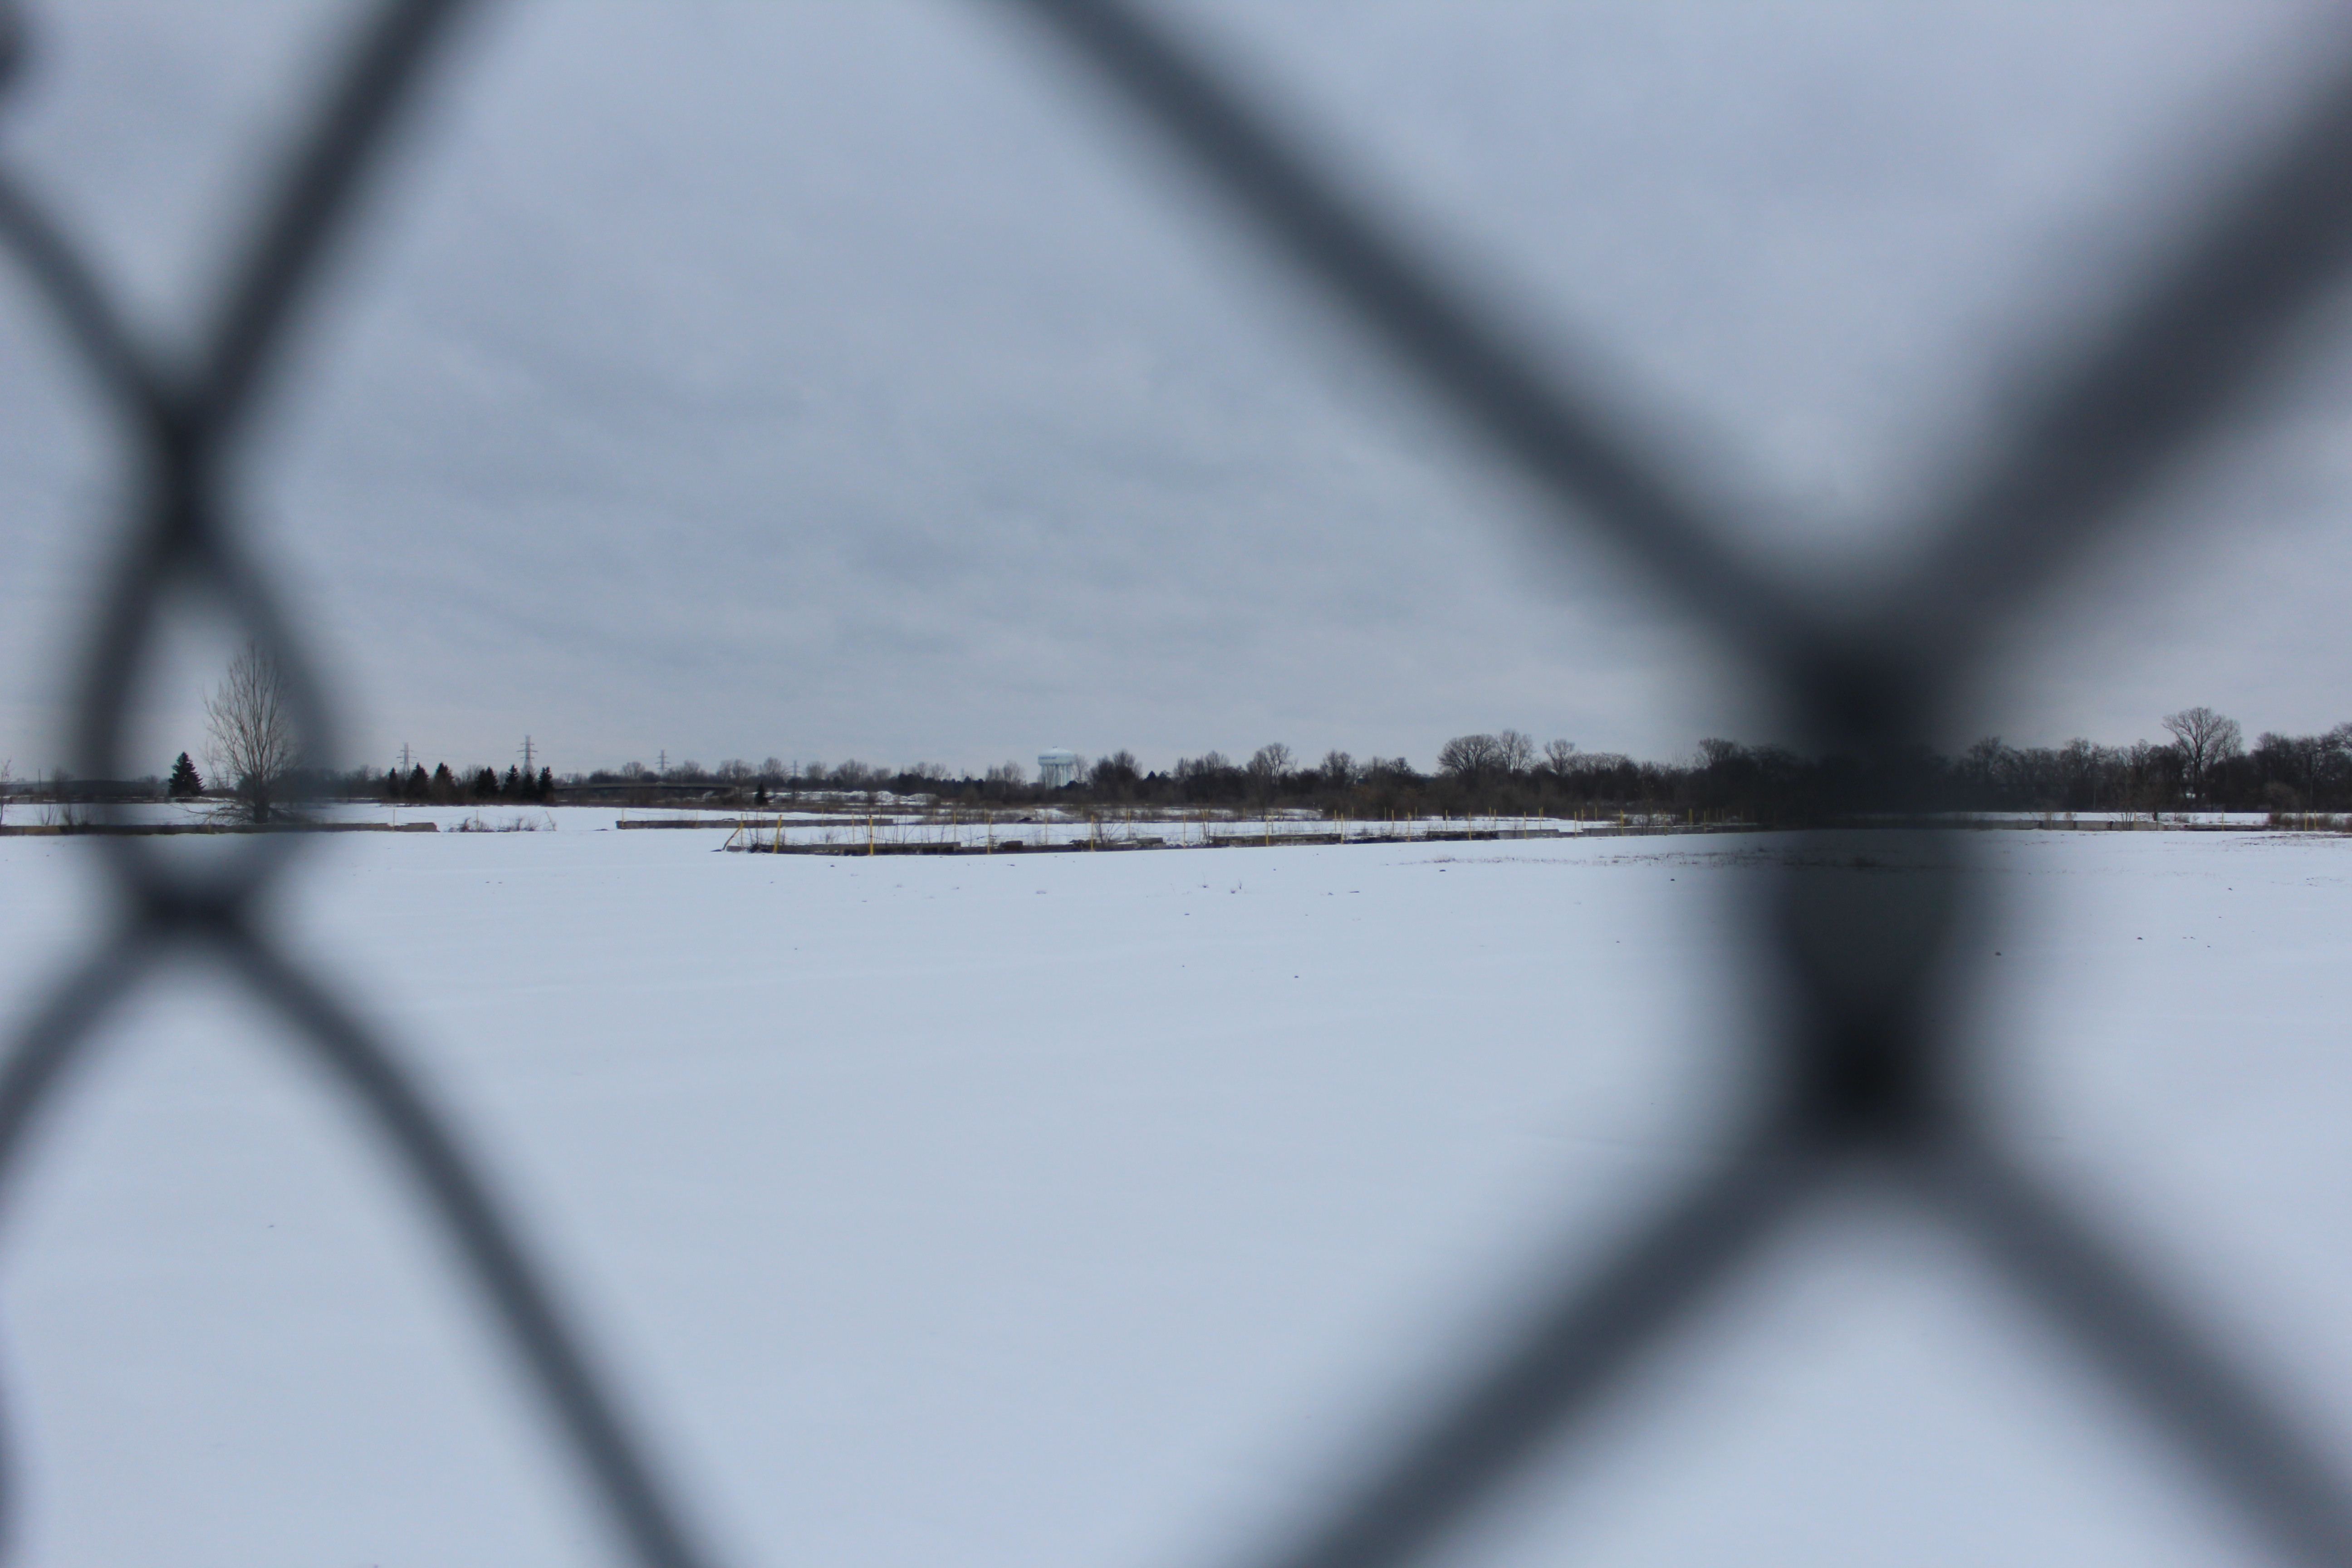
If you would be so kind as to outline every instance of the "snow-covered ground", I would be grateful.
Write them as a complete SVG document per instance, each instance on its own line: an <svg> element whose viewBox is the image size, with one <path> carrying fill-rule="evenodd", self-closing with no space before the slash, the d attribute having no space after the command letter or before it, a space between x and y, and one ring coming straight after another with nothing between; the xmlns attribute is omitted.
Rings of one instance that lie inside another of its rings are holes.
<svg viewBox="0 0 2352 1568"><path fill-rule="evenodd" d="M1573 840L976 859L735 857L702 833L558 832L327 837L306 844L278 925L415 1053L528 1224L727 1563L1039 1568L1219 1564L1305 1511L1545 1281L1596 1253L1722 1145L1754 1080L1760 999L1738 916L1786 839ZM184 966L138 992L11 1195L0 1288L0 1381L26 1563L545 1564L606 1561L604 1541L468 1294L357 1124L234 987ZM1998 915L1967 939L1989 982L1972 1018L2013 1145L2100 1213L2352 1462L2352 1072L2341 1030L2352 1005L2352 841L2317 836L2014 833L1965 836ZM1485 1563L2227 1563L2259 1554L2188 1473L1957 1247L1891 1200L1858 1195L1803 1225L1610 1411L1545 1460L1454 1558ZM0 839L0 990L15 1016L105 918L92 840ZM165 853L217 854L239 843L170 839Z"/></svg>
<svg viewBox="0 0 2352 1568"><path fill-rule="evenodd" d="M1941 819L1955 823L2043 824L2057 826L2094 823L2153 822L2168 826L2226 827L2261 827L2271 822L2272 813L2262 811L2195 811L2168 809L2158 811L2061 811L1955 812L1941 814Z"/></svg>
<svg viewBox="0 0 2352 1568"><path fill-rule="evenodd" d="M1223 813L1189 816L1108 813L1092 818L1057 812L1008 812L901 819L835 816L813 820L745 813L727 847L757 851L778 847L829 847L849 851L953 845L969 851L1083 845L1092 848L1273 845L1286 839L1317 838L1439 840L1469 833L1520 838L1564 837L1613 825L1613 821L1486 816L1380 820L1331 818L1311 814L1249 817Z"/></svg>
<svg viewBox="0 0 2352 1568"><path fill-rule="evenodd" d="M1598 815L1588 820L1492 815L1337 821L1314 811L1278 811L1258 814L1220 809L1167 812L1108 808L1093 814L1057 808L824 811L764 808L584 805L397 805L339 801L308 807L310 816L326 822L408 826L431 822L440 832L594 832L648 823L686 824L726 833L743 824L747 841L846 847L959 844L977 848L1086 843L1192 845L1323 836L1426 837L1471 831L1520 836L1558 836L1620 825L1685 825L1690 815ZM109 807L109 818L128 823L196 826L229 820L220 803L134 802ZM90 818L92 807L12 803L6 821L21 826Z"/></svg>

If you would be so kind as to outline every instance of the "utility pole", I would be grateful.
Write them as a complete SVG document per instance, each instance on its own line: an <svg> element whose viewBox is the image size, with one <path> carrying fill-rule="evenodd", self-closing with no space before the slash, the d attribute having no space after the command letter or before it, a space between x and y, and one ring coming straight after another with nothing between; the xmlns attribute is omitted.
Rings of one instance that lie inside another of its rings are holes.
<svg viewBox="0 0 2352 1568"><path fill-rule="evenodd" d="M412 766L409 745L404 742L402 749L400 768L404 775L409 772Z"/></svg>
<svg viewBox="0 0 2352 1568"><path fill-rule="evenodd" d="M666 749L657 752L657 774L666 779L667 772L667 755Z"/></svg>
<svg viewBox="0 0 2352 1568"><path fill-rule="evenodd" d="M526 779L535 778L533 739L527 733L520 748L522 760L521 768L522 773Z"/></svg>

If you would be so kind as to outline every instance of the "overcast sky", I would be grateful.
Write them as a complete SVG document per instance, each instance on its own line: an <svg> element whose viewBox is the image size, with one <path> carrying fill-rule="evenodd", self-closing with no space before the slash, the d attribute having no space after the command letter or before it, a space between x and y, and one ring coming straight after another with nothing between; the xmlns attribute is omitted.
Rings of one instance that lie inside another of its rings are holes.
<svg viewBox="0 0 2352 1568"><path fill-rule="evenodd" d="M1606 552L1574 542L1488 455L1256 249L1162 151L1011 10L978 0L607 5L526 0L474 19L304 335L241 485L247 515L346 706L348 761L507 762L528 731L559 772L640 759L1032 763L1040 748L1133 749L1148 765L1271 742L1432 761L1448 735L1507 726L1592 748L1681 756L1704 734L1769 739L1736 668ZM1549 353L1599 360L1759 537L1825 582L1859 578L1901 515L1995 428L2016 369L2122 293L2168 219L2195 207L2347 38L2315 5L1334 4L1171 6ZM2153 735L2163 711L2209 702L2258 732L2351 720L2352 309L2336 308L2257 420L2168 487L2158 515L2015 630L2008 664L1969 722L2021 742ZM350 15L313 5L34 5L32 68L0 103L0 145L76 228L158 342L184 342L253 190L252 171L298 114ZM80 374L12 271L0 298L0 751L22 774L62 758L56 699L94 565L120 531L119 451ZM196 706L226 645L199 628L155 672L152 766L202 745Z"/></svg>

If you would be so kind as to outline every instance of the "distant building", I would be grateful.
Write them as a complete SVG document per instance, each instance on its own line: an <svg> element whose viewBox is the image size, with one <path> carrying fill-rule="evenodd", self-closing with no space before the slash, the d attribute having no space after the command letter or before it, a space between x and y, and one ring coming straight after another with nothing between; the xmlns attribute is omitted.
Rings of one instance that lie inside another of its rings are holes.
<svg viewBox="0 0 2352 1568"><path fill-rule="evenodd" d="M1076 782L1078 774L1078 759L1075 753L1066 750L1055 749L1040 752L1038 763L1041 786L1049 789L1058 788Z"/></svg>

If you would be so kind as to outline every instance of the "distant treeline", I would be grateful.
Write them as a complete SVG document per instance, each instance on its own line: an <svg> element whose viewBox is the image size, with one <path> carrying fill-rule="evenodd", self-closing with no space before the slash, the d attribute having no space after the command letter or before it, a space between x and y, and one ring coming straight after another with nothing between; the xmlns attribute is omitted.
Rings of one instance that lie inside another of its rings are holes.
<svg viewBox="0 0 2352 1568"><path fill-rule="evenodd" d="M1264 746L1241 763L1214 752L1149 772L1126 750L1078 763L1074 782L1048 789L1018 762L961 774L930 763L892 770L850 760L837 764L729 762L709 771L689 761L661 771L638 764L568 778L561 789L652 803L698 795L730 805L779 805L809 795L929 795L946 805L1316 810L1364 819L1442 815L1590 816L1600 813L1678 811L1775 826L1879 812L2004 811L2352 810L2352 722L2316 735L2261 734L2249 749L2235 721L2200 707L2165 718L2166 740L2111 747L2078 738L2056 748L2016 748L1989 737L1953 758L1924 746L1871 756L1802 756L1786 748L1708 739L1683 763L1647 762L1556 741L1541 746L1512 729L1454 738L1425 773L1402 758L1358 758L1339 751L1309 763L1279 743Z"/></svg>
<svg viewBox="0 0 2352 1568"><path fill-rule="evenodd" d="M2262 734L2248 747L2236 721L2204 707L2165 717L2166 739L2110 747L2078 738L2056 748L2016 748L1990 737L1950 757L1924 746L1866 756L1803 756L1787 748L1707 739L1685 762L1645 762L1557 740L1541 746L1512 729L1451 739L1425 773L1402 757L1358 759L1336 750L1312 763L1273 743L1238 763L1214 751L1149 772L1127 751L1077 763L1074 781L1049 788L1019 762L961 774L931 763L892 769L860 763L728 762L709 770L689 761L658 770L638 763L569 776L478 766L297 774L288 784L289 799L335 797L411 804L546 804L568 798L647 805L690 802L753 808L893 795L979 807L1304 809L1362 819L1452 815L1574 816L1672 812L1780 826L1883 812L2352 811L2352 722L2315 735ZM15 790L17 795L96 800L166 791L162 777L107 786L55 776ZM183 756L168 786L173 795L211 794Z"/></svg>

